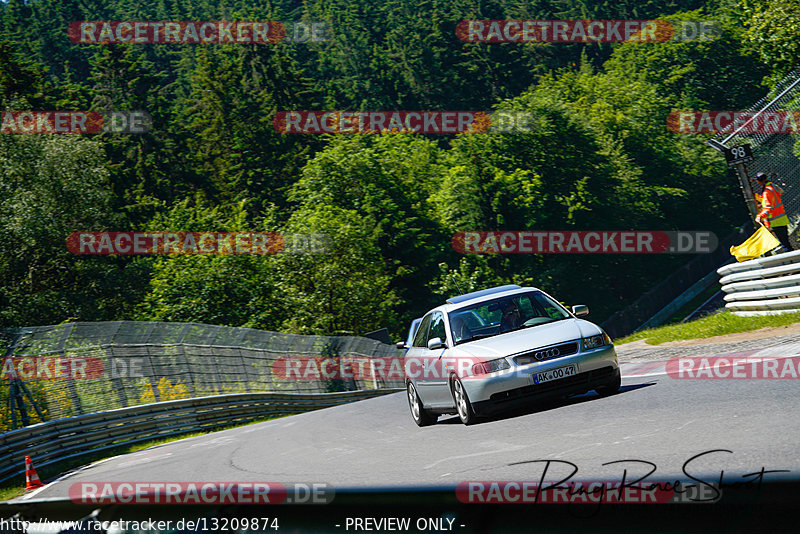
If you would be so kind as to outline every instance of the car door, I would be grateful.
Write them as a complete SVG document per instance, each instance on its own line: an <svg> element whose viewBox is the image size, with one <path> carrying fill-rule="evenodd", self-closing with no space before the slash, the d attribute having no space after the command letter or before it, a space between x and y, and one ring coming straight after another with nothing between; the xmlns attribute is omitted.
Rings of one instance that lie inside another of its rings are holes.
<svg viewBox="0 0 800 534"><path fill-rule="evenodd" d="M443 359L447 351L447 346L435 349L428 349L428 343L438 337L442 342L447 343L444 313L437 311L432 314L422 359L422 376L420 389L424 388L425 395L432 406L445 406L452 405L452 398L449 390L448 375Z"/></svg>

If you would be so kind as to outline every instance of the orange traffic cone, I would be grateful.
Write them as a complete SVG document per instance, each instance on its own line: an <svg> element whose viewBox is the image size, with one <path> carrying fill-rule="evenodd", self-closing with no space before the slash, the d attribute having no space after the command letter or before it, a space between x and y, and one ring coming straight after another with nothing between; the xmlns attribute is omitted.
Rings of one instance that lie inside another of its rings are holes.
<svg viewBox="0 0 800 534"><path fill-rule="evenodd" d="M26 491L29 491L43 486L43 485L34 467L30 456L25 456L26 472Z"/></svg>

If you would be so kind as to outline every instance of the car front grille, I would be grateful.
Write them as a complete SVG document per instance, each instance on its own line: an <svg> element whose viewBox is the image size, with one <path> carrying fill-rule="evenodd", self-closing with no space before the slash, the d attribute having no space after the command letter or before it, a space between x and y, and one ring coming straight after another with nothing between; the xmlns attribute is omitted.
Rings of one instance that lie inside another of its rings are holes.
<svg viewBox="0 0 800 534"><path fill-rule="evenodd" d="M571 392L583 390L587 391L595 386L604 384L614 377L615 369L609 366L578 374L573 376L536 385L531 385L493 394L490 398L491 401L505 401L514 400L522 397L561 393L566 394Z"/></svg>
<svg viewBox="0 0 800 534"><path fill-rule="evenodd" d="M549 360L576 353L578 350L578 342L571 342L549 347L545 347L523 353L514 357L514 360L517 365L522 365Z"/></svg>

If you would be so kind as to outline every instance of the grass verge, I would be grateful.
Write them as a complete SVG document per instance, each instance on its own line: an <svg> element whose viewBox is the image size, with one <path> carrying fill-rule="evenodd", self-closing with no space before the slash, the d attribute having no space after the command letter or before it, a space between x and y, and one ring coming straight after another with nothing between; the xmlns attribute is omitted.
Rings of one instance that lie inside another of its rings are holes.
<svg viewBox="0 0 800 534"><path fill-rule="evenodd" d="M656 345L671 341L705 338L734 333L751 331L767 327L776 327L789 325L800 322L800 312L787 313L778 315L759 316L753 317L739 317L730 312L723 311L719 313L711 315L686 323L670 325L641 331L615 341L616 346L634 341L645 339L647 344Z"/></svg>
<svg viewBox="0 0 800 534"><path fill-rule="evenodd" d="M229 429L245 426L283 417L278 416L245 423L235 424L217 428L203 432L192 432L130 445L126 445L70 460L54 465L37 468L33 459L37 473L43 481L51 481L59 476L79 467L86 466L98 461L120 455L130 453L184 439ZM5 501L22 496L25 492L24 480L16 482L7 480L0 489L0 501Z"/></svg>

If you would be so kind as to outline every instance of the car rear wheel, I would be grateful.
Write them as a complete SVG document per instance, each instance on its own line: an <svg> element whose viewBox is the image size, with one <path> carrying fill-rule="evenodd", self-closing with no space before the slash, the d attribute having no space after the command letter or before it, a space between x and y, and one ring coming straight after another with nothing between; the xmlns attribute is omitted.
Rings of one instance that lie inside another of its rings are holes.
<svg viewBox="0 0 800 534"><path fill-rule="evenodd" d="M409 406L413 420L419 427L427 426L433 424L437 421L438 417L429 413L429 412L424 409L422 403L412 382L409 381L407 385L407 395Z"/></svg>
<svg viewBox="0 0 800 534"><path fill-rule="evenodd" d="M610 382L607 385L598 387L594 390L602 397L606 397L614 394L618 392L621 386L621 375L619 371L617 371L616 377Z"/></svg>
<svg viewBox="0 0 800 534"><path fill-rule="evenodd" d="M460 379L454 376L451 380L451 391L456 408L460 419L465 425L469 425L475 423L477 419L467 394Z"/></svg>

